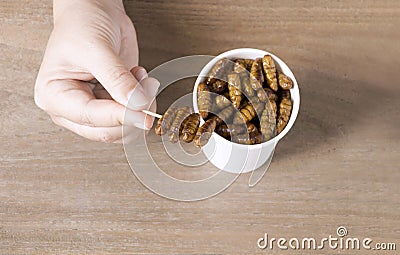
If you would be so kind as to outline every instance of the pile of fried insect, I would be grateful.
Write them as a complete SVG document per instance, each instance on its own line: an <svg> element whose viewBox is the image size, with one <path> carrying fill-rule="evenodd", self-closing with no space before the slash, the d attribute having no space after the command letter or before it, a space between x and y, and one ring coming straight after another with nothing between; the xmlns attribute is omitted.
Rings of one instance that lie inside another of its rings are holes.
<svg viewBox="0 0 400 255"><path fill-rule="evenodd" d="M270 55L266 55L262 58L229 60L225 58L221 59L212 67L207 79L198 85L198 103L199 113L192 113L189 107L176 108L170 107L158 122L155 128L156 135L168 134L170 142L175 143L181 140L188 143L194 141L195 147L201 147L207 144L213 132L215 132L226 139L236 143L250 145L257 144L268 141L284 130L289 120L292 109L292 104L290 90L293 86L293 81L276 67L274 60ZM206 121L200 126L200 118Z"/></svg>

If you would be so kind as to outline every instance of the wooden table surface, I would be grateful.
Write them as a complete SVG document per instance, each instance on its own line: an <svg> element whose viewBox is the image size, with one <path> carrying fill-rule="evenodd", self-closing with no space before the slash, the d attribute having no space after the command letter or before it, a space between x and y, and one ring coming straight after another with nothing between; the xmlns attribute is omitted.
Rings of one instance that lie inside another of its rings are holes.
<svg viewBox="0 0 400 255"><path fill-rule="evenodd" d="M0 2L0 97L0 254L130 254L141 253L282 254L278 249L261 251L257 246L257 240L267 232L271 237L300 238L309 237L320 238L335 234L338 226L346 226L350 237L371 238L376 242L397 242L397 254L400 247L400 99L399 73L400 69L400 2L394 0L334 1L300 0L271 1L251 0L245 1L133 0L125 1L125 5L137 28L142 65L150 69L168 60L192 54L216 54L237 47L255 47L273 52L288 63L298 79L302 100L299 117L293 129L278 146L268 173L256 187L250 189L247 185L249 175L243 175L222 194L201 202L176 202L159 197L148 190L136 179L127 163L122 146L90 142L52 124L46 114L35 107L33 100L33 86L52 25L52 1L26 0L6 0ZM283 254L376 254L396 254L396 251L387 252L326 250L316 252L288 250ZM172 97L172 91L167 91L158 98L162 109ZM184 172L186 178L213 167L208 164L199 170ZM183 171L172 162L168 167L178 175Z"/></svg>

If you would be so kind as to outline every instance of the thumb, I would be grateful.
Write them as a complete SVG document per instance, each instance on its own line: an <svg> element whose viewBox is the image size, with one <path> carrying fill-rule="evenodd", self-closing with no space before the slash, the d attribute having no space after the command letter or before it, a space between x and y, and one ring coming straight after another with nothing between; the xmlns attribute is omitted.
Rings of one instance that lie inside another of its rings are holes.
<svg viewBox="0 0 400 255"><path fill-rule="evenodd" d="M113 49L106 47L97 52L97 54L90 59L89 70L108 92L114 100L123 105L128 106L128 100L129 102L129 108L133 110L144 110L150 103L151 99L147 97L144 90L140 84L128 69L127 69L122 61Z"/></svg>

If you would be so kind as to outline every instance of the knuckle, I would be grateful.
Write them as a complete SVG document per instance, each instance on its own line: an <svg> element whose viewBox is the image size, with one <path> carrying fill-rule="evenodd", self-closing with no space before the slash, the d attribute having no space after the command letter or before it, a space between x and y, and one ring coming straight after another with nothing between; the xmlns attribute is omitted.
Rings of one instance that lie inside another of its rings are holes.
<svg viewBox="0 0 400 255"><path fill-rule="evenodd" d="M116 125L123 125L124 120L125 110L121 105L115 104L113 107L112 112L115 113L111 115L110 118L111 118L109 122L112 123L114 123Z"/></svg>
<svg viewBox="0 0 400 255"><path fill-rule="evenodd" d="M109 131L102 131L99 136L99 141L106 143L112 143L116 141L117 139L116 137L112 135Z"/></svg>
<svg viewBox="0 0 400 255"><path fill-rule="evenodd" d="M91 127L95 126L95 125L92 119L91 114L90 115L87 109L87 105L85 108L84 106L80 112L80 117L81 123L82 125L91 126Z"/></svg>
<svg viewBox="0 0 400 255"><path fill-rule="evenodd" d="M123 29L130 31L128 32L135 31L134 25L131 19L128 15L124 14L126 15L122 15L120 20L121 26L122 24Z"/></svg>
<svg viewBox="0 0 400 255"><path fill-rule="evenodd" d="M115 91L119 91L122 87L123 88L130 86L135 86L135 84L132 84L133 78L132 74L127 70L123 67L116 67L111 69L109 73L110 75L110 79L112 83L111 85L111 89Z"/></svg>

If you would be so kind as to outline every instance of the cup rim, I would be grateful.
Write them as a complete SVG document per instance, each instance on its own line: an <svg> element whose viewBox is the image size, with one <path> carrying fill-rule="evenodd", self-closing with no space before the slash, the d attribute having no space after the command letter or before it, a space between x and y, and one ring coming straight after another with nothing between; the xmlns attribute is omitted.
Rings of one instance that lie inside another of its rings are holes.
<svg viewBox="0 0 400 255"><path fill-rule="evenodd" d="M233 49L222 53L215 57L206 64L202 69L195 82L193 93L193 107L194 112L199 113L197 101L197 89L199 84L205 80L210 70L219 59L226 58L231 59L238 58L238 55L249 54L258 54L262 57L267 54L271 56L274 60L277 67L281 69L285 69L284 73L292 79L294 84L293 88L291 90L291 99L293 103L293 107L292 111L291 116L288 123L282 132L273 138L267 141L260 144L249 145L236 143L229 141L215 132L211 135L216 139L223 142L227 142L234 146L245 147L249 149L259 149L260 147L269 145L273 143L277 144L289 131L292 127L297 117L299 111L300 101L300 96L298 84L296 79L293 73L290 69L285 62L275 55L269 52L263 50L252 48L239 48L237 49ZM295 101L294 95L296 94L297 99ZM201 122L204 123L204 121L201 117Z"/></svg>

